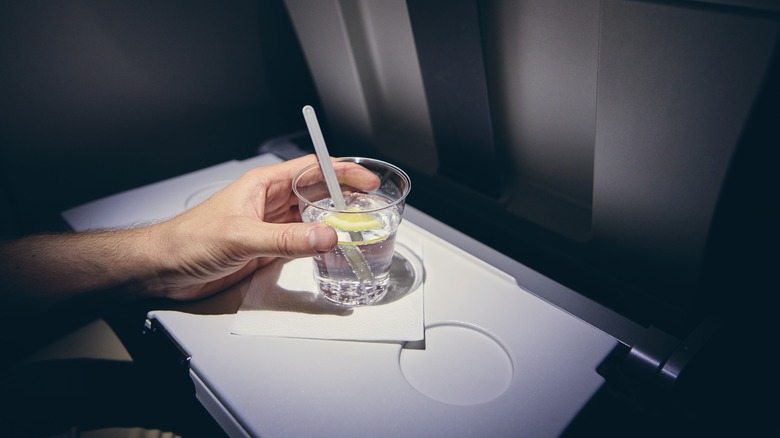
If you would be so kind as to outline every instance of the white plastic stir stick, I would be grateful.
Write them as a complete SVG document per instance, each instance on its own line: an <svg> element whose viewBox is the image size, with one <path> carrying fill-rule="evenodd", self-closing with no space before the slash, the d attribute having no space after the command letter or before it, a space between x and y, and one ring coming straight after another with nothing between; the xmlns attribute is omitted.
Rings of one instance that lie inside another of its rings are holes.
<svg viewBox="0 0 780 438"><path fill-rule="evenodd" d="M313 143L320 167L330 194L336 209L342 211L346 210L346 204L332 164L316 114L314 110L311 106L305 105L302 110L305 121ZM346 257L358 279L362 281L373 281L373 275L367 263L363 254L357 246L346 244L344 245L339 245ZM358 232L350 232L350 236L354 243L362 241L362 233Z"/></svg>
<svg viewBox="0 0 780 438"><path fill-rule="evenodd" d="M315 111L310 105L305 105L302 110L315 150L328 189L335 206L340 211L346 210L346 204L341 191L325 142Z"/></svg>

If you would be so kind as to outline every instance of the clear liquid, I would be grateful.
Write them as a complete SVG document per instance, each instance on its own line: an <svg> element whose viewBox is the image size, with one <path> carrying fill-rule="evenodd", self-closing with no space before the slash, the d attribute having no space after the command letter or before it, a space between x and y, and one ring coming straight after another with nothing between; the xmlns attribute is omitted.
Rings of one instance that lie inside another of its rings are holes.
<svg viewBox="0 0 780 438"><path fill-rule="evenodd" d="M371 215L382 223L382 227L356 232L352 232L336 229L340 244L331 252L314 257L314 273L319 289L327 299L336 303L349 306L367 305L376 302L386 294L389 280L389 272L393 257L396 231L401 219L401 214L396 206L389 207L386 200L374 196L360 194L348 196L345 200L351 211L364 212ZM333 208L331 199L323 199L311 207L306 208L302 214L304 221L322 221L325 216L334 214L322 208ZM366 264L370 273L359 273L353 268L357 262Z"/></svg>

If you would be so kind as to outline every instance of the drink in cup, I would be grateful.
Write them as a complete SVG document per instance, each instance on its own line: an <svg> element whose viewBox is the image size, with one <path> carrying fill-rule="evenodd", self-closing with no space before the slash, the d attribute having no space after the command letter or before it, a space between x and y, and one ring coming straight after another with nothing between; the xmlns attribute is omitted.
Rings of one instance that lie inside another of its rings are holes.
<svg viewBox="0 0 780 438"><path fill-rule="evenodd" d="M323 222L332 226L337 232L339 244L332 252L314 256L314 274L319 290L327 300L346 306L357 306L377 303L386 293L389 280L389 272L393 257L396 233L401 220L406 197L410 189L410 178L399 168L383 161L367 158L349 157L337 161L361 166L376 175L381 183L378 188L367 191L351 186L347 180L339 176L339 184L346 205L345 209L337 209L331 199L320 166L315 164L303 169L293 180L293 189L298 198L303 222Z"/></svg>

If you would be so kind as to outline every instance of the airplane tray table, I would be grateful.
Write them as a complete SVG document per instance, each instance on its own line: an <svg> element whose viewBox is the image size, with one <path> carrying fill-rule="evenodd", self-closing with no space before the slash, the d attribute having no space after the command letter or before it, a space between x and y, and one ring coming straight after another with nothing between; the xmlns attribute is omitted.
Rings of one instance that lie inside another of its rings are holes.
<svg viewBox="0 0 780 438"><path fill-rule="evenodd" d="M519 268L511 272L529 272L528 278L510 275L488 262L493 258L508 263L498 254L408 205L398 236L418 242L424 271L424 346L414 343L341 341L230 334L237 313L209 315L170 310L149 312L147 326L162 330L189 359L189 370L198 398L230 436L296 437L315 436L528 436L539 437L559 435L604 382L595 369L618 344L617 338L543 299L540 288L561 289L558 284L512 261ZM195 196L204 197L254 165L270 164L280 159L267 155L239 162L232 162L97 201L62 214L74 229L127 225L166 217L188 208ZM101 217L101 213L117 215L112 205L121 205L135 216L122 219ZM166 205L165 211L149 209L139 212L138 205ZM479 258L463 248L479 247ZM438 235L456 236L446 240Z"/></svg>

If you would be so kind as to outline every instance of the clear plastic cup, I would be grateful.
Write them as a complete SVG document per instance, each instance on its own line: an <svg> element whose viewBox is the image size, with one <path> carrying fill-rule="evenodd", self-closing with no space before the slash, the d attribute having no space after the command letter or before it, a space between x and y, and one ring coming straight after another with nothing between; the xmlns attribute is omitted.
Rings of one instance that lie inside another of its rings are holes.
<svg viewBox="0 0 780 438"><path fill-rule="evenodd" d="M346 209L337 209L332 201L320 166L316 163L303 169L293 180L293 190L297 197L303 222L326 222L337 231L339 244L333 251L313 257L314 274L319 290L327 300L346 306L360 306L378 303L388 290L389 274L394 252L396 232L401 222L405 201L411 187L410 179L404 171L393 165L376 159L357 157L348 157L337 160L336 171L340 188L346 203ZM361 190L349 184L349 172L340 171L344 162L361 166L376 175L380 182L379 188L371 190Z"/></svg>

